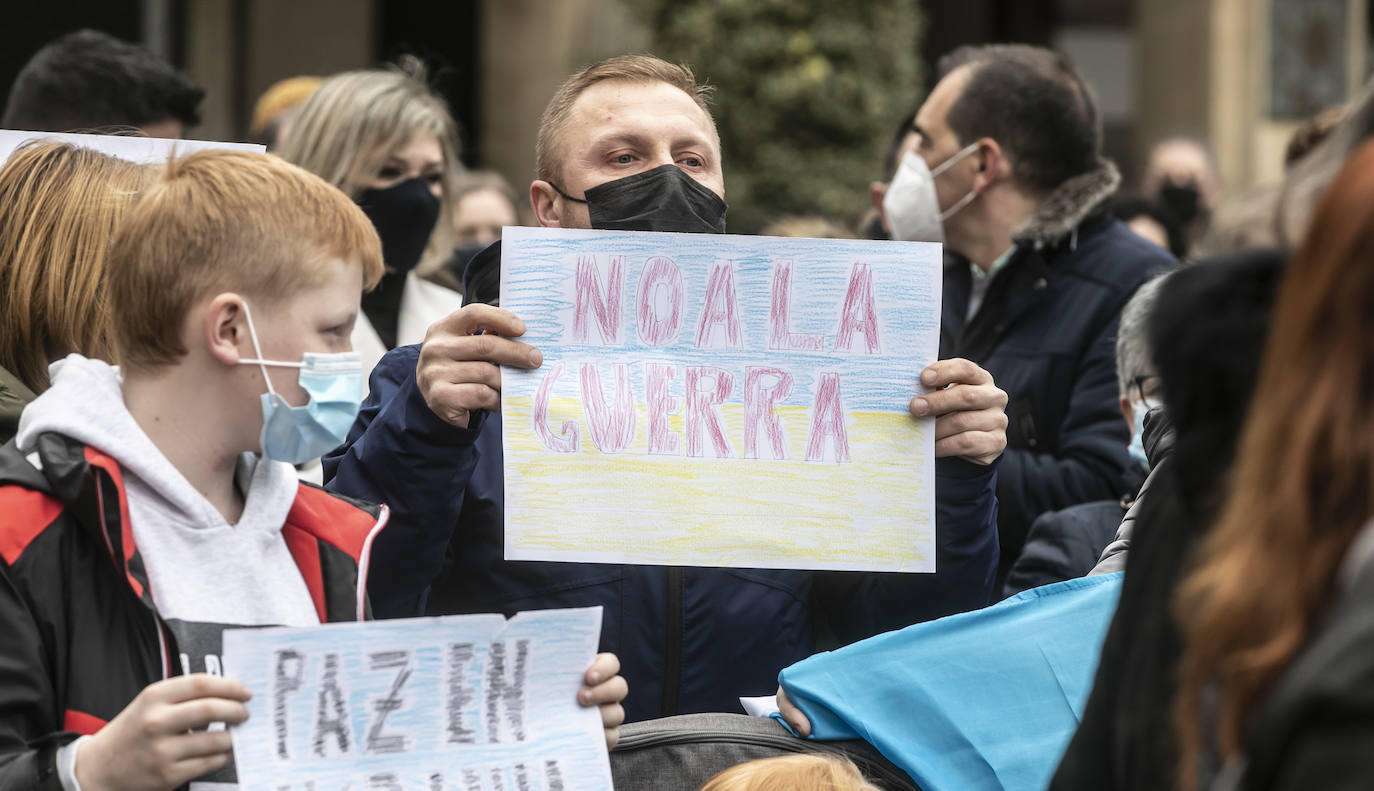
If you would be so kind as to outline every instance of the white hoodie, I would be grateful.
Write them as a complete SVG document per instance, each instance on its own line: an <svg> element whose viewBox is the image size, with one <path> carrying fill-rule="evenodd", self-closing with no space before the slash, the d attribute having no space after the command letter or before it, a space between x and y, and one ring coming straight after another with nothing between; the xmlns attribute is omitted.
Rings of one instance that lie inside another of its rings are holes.
<svg viewBox="0 0 1374 791"><path fill-rule="evenodd" d="M123 471L132 535L145 564L152 598L177 640L183 672L221 673L220 640L224 628L271 625L302 626L319 624L318 615L305 583L280 533L299 486L293 466L284 463L259 460L253 453L241 456L235 479L246 503L238 524L230 525L153 444L125 407L118 370L104 362L73 354L51 366L52 387L31 403L22 414L17 440L20 451L31 452L40 433L59 432L115 459ZM215 782L192 782L193 790L234 788L232 766L212 776ZM63 757L74 763L75 750Z"/></svg>

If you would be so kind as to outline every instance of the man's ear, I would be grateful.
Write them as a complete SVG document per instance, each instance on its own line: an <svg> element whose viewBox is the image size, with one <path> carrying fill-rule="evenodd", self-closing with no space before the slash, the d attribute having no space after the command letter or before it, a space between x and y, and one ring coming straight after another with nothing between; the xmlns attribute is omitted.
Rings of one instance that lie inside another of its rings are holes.
<svg viewBox="0 0 1374 791"><path fill-rule="evenodd" d="M997 141L989 137L984 137L978 141L978 148L973 155L977 162L977 170L975 174L974 188L981 193L997 180L1008 180L1012 178L1011 165Z"/></svg>
<svg viewBox="0 0 1374 791"><path fill-rule="evenodd" d="M1135 430L1134 413L1134 409L1131 400L1122 395L1119 399L1119 407L1122 415L1128 427L1128 434L1133 435Z"/></svg>
<svg viewBox="0 0 1374 791"><path fill-rule="evenodd" d="M204 305L201 321L202 338L211 356L227 365L236 365L245 357L256 357L248 328L243 297L234 293L224 293L216 296Z"/></svg>
<svg viewBox="0 0 1374 791"><path fill-rule="evenodd" d="M534 180L530 186L530 203L536 222L543 227L561 227L561 221L556 209L559 197L551 185L543 180Z"/></svg>
<svg viewBox="0 0 1374 791"><path fill-rule="evenodd" d="M889 184L881 181L872 181L869 186L869 194L872 205L877 214L882 228L889 236L892 234L884 211L883 204Z"/></svg>

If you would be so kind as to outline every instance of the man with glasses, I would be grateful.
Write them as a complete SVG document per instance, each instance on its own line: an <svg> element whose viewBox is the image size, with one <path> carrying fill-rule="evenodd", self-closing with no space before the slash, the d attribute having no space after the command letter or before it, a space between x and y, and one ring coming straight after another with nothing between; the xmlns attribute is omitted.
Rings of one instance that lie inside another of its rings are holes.
<svg viewBox="0 0 1374 791"><path fill-rule="evenodd" d="M1009 571L1002 593L1004 597L1031 588L1088 574L1098 564L1143 488L1151 467L1144 441L1144 419L1149 412L1163 407L1160 379L1156 374L1147 331L1147 322L1165 277L1161 276L1142 285L1122 310L1116 342L1116 365L1120 410L1130 434L1128 449L1131 461L1121 482L1122 497L1084 503L1041 515L1031 526L1023 552Z"/></svg>

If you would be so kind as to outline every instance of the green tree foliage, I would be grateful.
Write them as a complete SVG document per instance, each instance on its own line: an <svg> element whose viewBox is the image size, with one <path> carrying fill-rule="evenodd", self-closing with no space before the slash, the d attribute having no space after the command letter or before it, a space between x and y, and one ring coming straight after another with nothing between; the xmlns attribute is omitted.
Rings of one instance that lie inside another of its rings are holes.
<svg viewBox="0 0 1374 791"><path fill-rule="evenodd" d="M914 0L626 0L650 28L656 55L691 66L699 77L715 87L714 112L722 138L731 232L756 232L769 221L788 214L816 214L852 224L868 207L867 184L879 175L882 156L895 124L912 109L919 92L919 11Z"/></svg>

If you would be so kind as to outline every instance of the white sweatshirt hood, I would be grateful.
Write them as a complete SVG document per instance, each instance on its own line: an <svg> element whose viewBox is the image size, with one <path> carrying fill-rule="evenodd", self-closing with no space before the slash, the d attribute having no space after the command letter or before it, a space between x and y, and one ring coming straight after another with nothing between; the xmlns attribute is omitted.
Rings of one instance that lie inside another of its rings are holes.
<svg viewBox="0 0 1374 791"><path fill-rule="evenodd" d="M21 418L17 440L20 451L31 452L39 433L57 432L96 449L118 461L128 477L133 476L164 501L161 508L179 515L177 521L187 526L206 527L227 525L221 514L181 474L144 433L124 404L120 371L105 362L72 354L50 366L52 386L27 407ZM253 454L243 454L238 467L238 483L248 500L240 523L275 523L279 529L294 499L297 484L292 466L273 462L262 464Z"/></svg>

